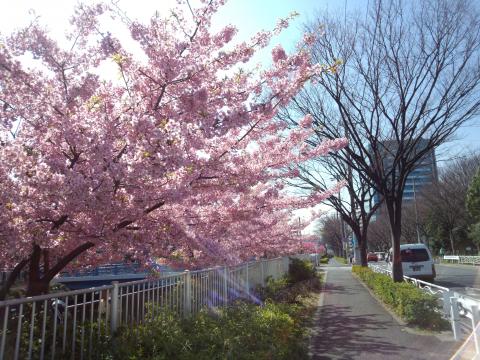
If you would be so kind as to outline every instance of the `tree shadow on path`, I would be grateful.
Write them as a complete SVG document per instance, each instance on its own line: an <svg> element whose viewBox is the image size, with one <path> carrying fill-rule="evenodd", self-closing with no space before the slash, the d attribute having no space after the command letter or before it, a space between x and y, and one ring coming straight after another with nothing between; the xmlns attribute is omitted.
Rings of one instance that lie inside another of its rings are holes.
<svg viewBox="0 0 480 360"><path fill-rule="evenodd" d="M372 330L386 329L390 322L378 320L378 316L374 314L364 315L352 315L350 307L327 305L321 309L321 317L318 324L318 329L312 340L312 345L313 359L352 359L357 358L360 353L369 353L372 355L380 355L388 359L393 355L401 354L405 348L379 338L367 333Z"/></svg>
<svg viewBox="0 0 480 360"><path fill-rule="evenodd" d="M451 344L444 343L435 337L427 335L418 335L406 332L404 326L400 325L387 314L376 301L359 289L362 285L357 283L348 288L329 282L326 287L325 295L328 300L322 307L316 315L314 332L311 339L311 347L312 359L318 360L325 359L434 359L449 358L447 353L451 353ZM334 304L337 299L339 304Z"/></svg>

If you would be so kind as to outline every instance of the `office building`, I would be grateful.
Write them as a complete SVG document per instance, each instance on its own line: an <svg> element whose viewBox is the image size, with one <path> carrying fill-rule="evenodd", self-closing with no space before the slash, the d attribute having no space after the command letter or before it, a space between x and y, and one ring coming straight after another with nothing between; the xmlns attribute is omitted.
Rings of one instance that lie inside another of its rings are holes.
<svg viewBox="0 0 480 360"><path fill-rule="evenodd" d="M403 201L408 202L413 201L415 198L422 190L426 186L430 185L437 181L438 176L436 162L435 151L431 150L420 160L414 169L407 178L404 191ZM382 143L386 149L390 149L391 151L386 150L384 159L383 160L383 165L387 168L393 164L393 155L397 142L392 140L390 141L386 141ZM373 200L374 204L378 203L379 199L379 195L375 192ZM422 139L418 145L420 149L426 145L426 140Z"/></svg>

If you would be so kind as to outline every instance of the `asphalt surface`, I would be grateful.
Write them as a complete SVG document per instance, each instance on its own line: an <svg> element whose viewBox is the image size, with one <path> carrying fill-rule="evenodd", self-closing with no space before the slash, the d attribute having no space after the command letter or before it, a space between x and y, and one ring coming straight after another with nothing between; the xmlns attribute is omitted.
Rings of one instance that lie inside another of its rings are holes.
<svg viewBox="0 0 480 360"><path fill-rule="evenodd" d="M480 288L480 267L468 265L445 265L435 264L437 275L435 283L441 286L451 288L455 290L463 288Z"/></svg>
<svg viewBox="0 0 480 360"><path fill-rule="evenodd" d="M315 319L316 326L311 345L312 359L434 359L449 359L458 345L453 342L450 335L441 335L437 336L414 332L398 322L388 311L373 298L365 287L352 275L350 266L341 265L335 262L331 262L328 267L323 268L327 271L326 277L325 288L318 312Z"/></svg>
<svg viewBox="0 0 480 360"><path fill-rule="evenodd" d="M435 264L436 271L437 275L435 279L435 284L441 286L449 288L454 291L467 294L476 298L480 297L480 270L480 266L464 265L453 264L449 265ZM385 262L381 261L377 263L372 263L383 266L387 266ZM470 291L470 289L479 289L478 291Z"/></svg>

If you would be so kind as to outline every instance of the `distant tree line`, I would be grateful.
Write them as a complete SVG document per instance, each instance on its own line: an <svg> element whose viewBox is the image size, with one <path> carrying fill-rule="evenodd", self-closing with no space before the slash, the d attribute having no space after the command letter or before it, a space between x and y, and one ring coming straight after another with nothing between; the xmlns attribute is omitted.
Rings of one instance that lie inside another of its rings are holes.
<svg viewBox="0 0 480 360"><path fill-rule="evenodd" d="M402 242L407 243L420 241L428 244L434 253L440 253L441 248L446 253L478 253L480 249L480 235L478 231L480 219L475 211L476 205L470 205L471 211L466 204L469 197L471 204L479 201L479 195L472 189L480 182L477 178L480 167L480 154L474 154L457 160L451 161L447 166L440 170L438 181L418 192L416 199L416 207L413 200L403 204L402 234ZM383 250L388 247L389 227L384 213L380 213L370 225L368 236L370 249Z"/></svg>
<svg viewBox="0 0 480 360"><path fill-rule="evenodd" d="M419 191L416 197L416 203L412 200L403 202L402 233L401 243L414 243L420 241L426 243L435 254L442 253L441 248L445 254L476 254L480 252L480 154L476 153L453 161L440 170L438 181ZM388 251L391 246L391 232L387 213L379 208L369 225L367 234L369 251ZM322 237L323 242L338 255L342 255L342 228L341 221L337 214L331 213L324 216L318 223L317 234Z"/></svg>

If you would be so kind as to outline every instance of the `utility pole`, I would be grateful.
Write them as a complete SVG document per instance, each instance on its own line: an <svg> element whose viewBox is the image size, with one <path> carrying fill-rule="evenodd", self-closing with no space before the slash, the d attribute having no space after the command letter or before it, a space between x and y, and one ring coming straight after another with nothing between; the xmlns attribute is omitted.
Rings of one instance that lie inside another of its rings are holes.
<svg viewBox="0 0 480 360"><path fill-rule="evenodd" d="M414 204L415 218L415 222L417 237L417 242L420 243L421 243L419 228L418 223L418 212L417 208L416 191L415 183L415 179L413 176L413 186Z"/></svg>
<svg viewBox="0 0 480 360"><path fill-rule="evenodd" d="M340 221L340 231L342 239L341 238L342 246L342 257L347 258L347 254L346 239L346 235L345 224L342 216L340 211L337 211L337 217L339 217ZM341 194L341 190L339 190L338 197L340 205L341 207L342 201ZM330 179L332 181L340 181L340 176L336 176Z"/></svg>
<svg viewBox="0 0 480 360"><path fill-rule="evenodd" d="M343 218L340 213L339 213L341 229L342 243L342 257L347 258L347 250L345 244L346 246L346 237L345 226ZM341 204L341 191L339 191L339 201Z"/></svg>

